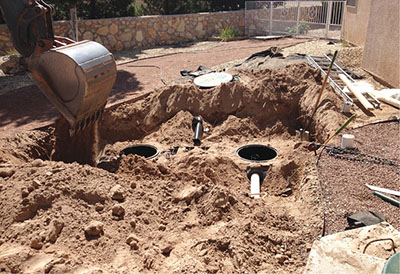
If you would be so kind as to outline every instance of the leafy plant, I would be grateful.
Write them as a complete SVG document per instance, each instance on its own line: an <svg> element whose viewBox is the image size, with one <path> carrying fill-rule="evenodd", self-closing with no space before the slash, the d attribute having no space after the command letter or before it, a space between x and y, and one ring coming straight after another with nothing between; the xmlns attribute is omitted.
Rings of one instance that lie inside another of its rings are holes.
<svg viewBox="0 0 400 274"><path fill-rule="evenodd" d="M219 37L222 38L229 38L238 37L242 35L242 33L234 27L229 26L222 30L222 31Z"/></svg>
<svg viewBox="0 0 400 274"><path fill-rule="evenodd" d="M307 34L310 29L310 28L309 24L305 21L300 21L298 25L298 33L301 34ZM295 26L291 26L293 27L287 27L286 30L287 32L292 33L297 33L297 27Z"/></svg>

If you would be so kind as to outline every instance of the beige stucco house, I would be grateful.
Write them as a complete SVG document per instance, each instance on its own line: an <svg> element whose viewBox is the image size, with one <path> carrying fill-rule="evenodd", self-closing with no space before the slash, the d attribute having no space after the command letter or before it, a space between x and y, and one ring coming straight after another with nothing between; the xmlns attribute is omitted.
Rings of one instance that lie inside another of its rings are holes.
<svg viewBox="0 0 400 274"><path fill-rule="evenodd" d="M364 46L364 53L362 67L369 72L392 87L400 88L400 0L347 0L345 9L345 13L343 27L343 38L353 44L360 46Z"/></svg>

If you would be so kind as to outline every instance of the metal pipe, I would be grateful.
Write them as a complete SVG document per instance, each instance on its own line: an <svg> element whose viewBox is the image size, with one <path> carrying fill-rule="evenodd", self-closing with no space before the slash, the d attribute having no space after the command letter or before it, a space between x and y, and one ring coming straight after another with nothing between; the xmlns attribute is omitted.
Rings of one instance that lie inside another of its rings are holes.
<svg viewBox="0 0 400 274"><path fill-rule="evenodd" d="M383 200L390 203L391 204L395 206L400 207L400 201L397 200L389 197L383 194L376 191L375 191L372 193L376 196L377 196Z"/></svg>
<svg viewBox="0 0 400 274"><path fill-rule="evenodd" d="M194 135L193 141L195 146L199 146L201 143L201 139L203 131L203 120L201 116L199 116L194 118L193 117L192 123L192 127L194 131L195 134Z"/></svg>

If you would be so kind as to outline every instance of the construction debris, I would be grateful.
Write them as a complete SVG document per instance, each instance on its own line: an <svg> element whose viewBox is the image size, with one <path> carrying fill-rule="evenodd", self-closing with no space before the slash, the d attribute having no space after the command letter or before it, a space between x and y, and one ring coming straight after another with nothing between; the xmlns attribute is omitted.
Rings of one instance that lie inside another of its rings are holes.
<svg viewBox="0 0 400 274"><path fill-rule="evenodd" d="M323 273L330 274L342 273L351 274L381 274L386 261L393 253L391 242L383 241L372 245L366 250L363 249L373 240L387 238L393 240L396 249L399 247L400 239L400 232L385 222L379 224L351 230L330 235L324 237L319 240L315 241L311 250L304 274L319 274L323 269Z"/></svg>

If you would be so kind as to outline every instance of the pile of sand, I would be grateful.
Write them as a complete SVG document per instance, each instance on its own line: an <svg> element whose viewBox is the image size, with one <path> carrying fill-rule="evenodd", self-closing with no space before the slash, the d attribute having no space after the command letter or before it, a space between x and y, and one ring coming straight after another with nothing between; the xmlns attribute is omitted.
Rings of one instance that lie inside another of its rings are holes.
<svg viewBox="0 0 400 274"><path fill-rule="evenodd" d="M27 133L0 142L0 270L6 272L90 273L99 272L139 272L143 273L206 272L299 273L303 269L312 243L321 234L322 224L319 191L311 155L296 135L296 130L307 122L321 82L320 73L305 64L297 64L282 69L243 73L243 81L224 84L215 88L202 90L190 84L169 86L156 91L146 99L132 104L126 104L105 113L99 128L99 138L104 147L103 154L116 157L120 150L130 144L147 143L155 146L161 151L156 158L149 160L134 155L122 156L115 173L86 165L48 161L51 150L45 143L54 137L52 131ZM278 150L278 157L268 163L271 167L261 190L267 194L262 199L254 200L249 197L249 184L246 174L247 167L255 165L238 158L235 153L237 147L250 143L268 144ZM346 118L337 113L338 99L329 88L314 119L319 123L314 132L314 122L311 128L317 139L324 139ZM186 149L192 142L193 134L191 122L194 115L201 115L209 132L203 134L202 148ZM180 148L176 154L170 153L169 149L176 146Z"/></svg>

